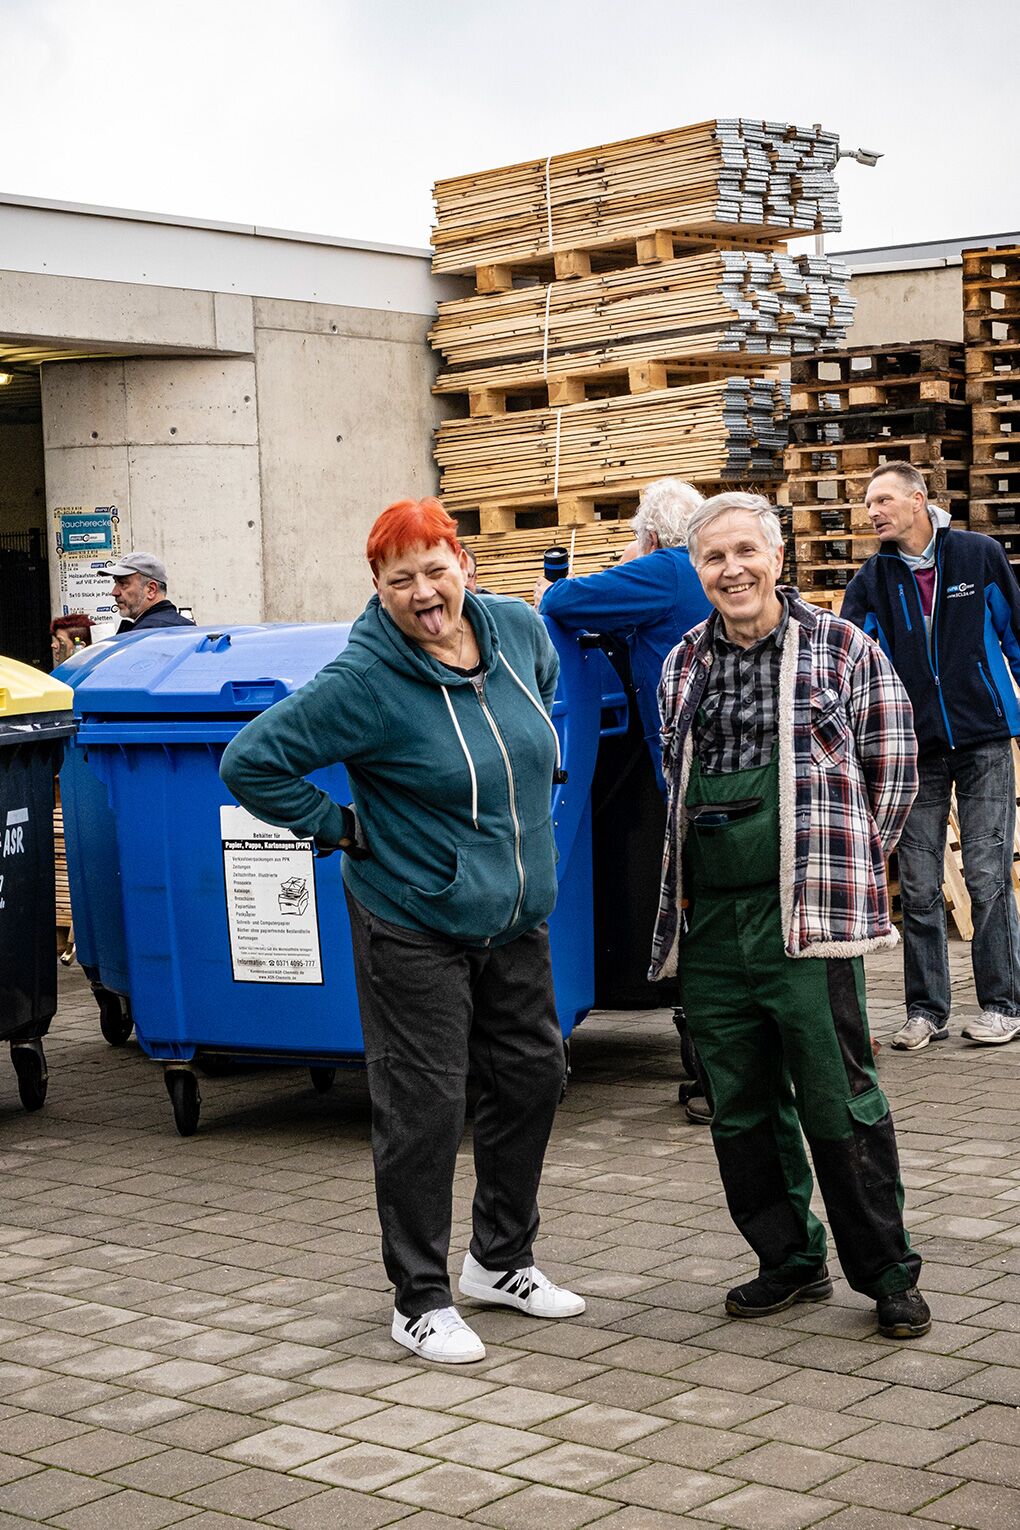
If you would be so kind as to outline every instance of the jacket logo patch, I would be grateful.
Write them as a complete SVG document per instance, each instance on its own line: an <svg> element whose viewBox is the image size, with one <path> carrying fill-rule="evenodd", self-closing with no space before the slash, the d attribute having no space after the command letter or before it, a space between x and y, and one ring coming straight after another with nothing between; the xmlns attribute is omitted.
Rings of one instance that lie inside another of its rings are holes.
<svg viewBox="0 0 1020 1530"><path fill-rule="evenodd" d="M946 592L947 598L961 598L974 595L976 592L976 586L972 583L961 581L960 583L948 587Z"/></svg>

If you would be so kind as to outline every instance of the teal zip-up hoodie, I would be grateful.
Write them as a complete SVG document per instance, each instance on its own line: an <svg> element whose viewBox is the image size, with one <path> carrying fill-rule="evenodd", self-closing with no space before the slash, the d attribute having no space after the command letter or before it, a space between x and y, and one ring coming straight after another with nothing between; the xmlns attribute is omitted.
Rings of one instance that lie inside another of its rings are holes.
<svg viewBox="0 0 1020 1530"><path fill-rule="evenodd" d="M560 665L543 621L520 600L466 593L464 610L475 632L485 673L480 687L437 662L401 632L374 595L352 629L347 648L305 686L248 723L222 756L221 777L240 803L259 818L332 846L344 835L341 807L304 777L322 767L344 762L369 856L361 861L344 856L343 877L352 895L373 914L405 927L439 933L468 945L501 944L540 924L554 908L557 887L551 813L552 781L559 751L550 714Z"/></svg>

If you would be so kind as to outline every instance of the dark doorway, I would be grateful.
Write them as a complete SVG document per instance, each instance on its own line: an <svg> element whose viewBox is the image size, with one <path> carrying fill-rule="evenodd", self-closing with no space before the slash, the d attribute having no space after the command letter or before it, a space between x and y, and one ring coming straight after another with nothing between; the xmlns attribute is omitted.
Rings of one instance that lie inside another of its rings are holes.
<svg viewBox="0 0 1020 1530"><path fill-rule="evenodd" d="M0 532L0 654L48 670L50 666L49 609L49 591L45 536L42 530L30 530L25 532Z"/></svg>

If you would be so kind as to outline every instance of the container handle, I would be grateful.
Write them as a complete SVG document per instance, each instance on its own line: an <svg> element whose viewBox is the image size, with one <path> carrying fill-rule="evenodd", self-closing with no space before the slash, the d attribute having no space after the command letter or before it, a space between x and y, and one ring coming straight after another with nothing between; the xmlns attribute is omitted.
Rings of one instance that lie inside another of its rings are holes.
<svg viewBox="0 0 1020 1530"><path fill-rule="evenodd" d="M288 694L288 688L282 680L271 678L262 678L252 680L226 682L221 691L221 697L235 708L246 710L268 707Z"/></svg>

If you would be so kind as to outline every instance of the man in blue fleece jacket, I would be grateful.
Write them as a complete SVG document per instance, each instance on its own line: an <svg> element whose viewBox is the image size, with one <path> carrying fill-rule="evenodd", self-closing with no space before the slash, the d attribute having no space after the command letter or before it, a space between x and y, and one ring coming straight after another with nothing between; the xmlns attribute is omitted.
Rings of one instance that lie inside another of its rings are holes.
<svg viewBox="0 0 1020 1530"><path fill-rule="evenodd" d="M696 488L680 479L660 479L646 486L632 522L636 540L617 566L593 574L551 582L540 578L535 587L535 605L570 632L591 631L619 638L627 647L639 714L660 791L665 798L657 691L665 658L690 629L708 617L712 609L691 564L686 545L686 523L703 498Z"/></svg>
<svg viewBox="0 0 1020 1530"><path fill-rule="evenodd" d="M911 464L895 462L875 469L866 492L867 510L881 545L849 584L840 614L875 638L892 662L910 696L918 744L919 790L898 847L903 918L906 1021L893 1037L893 1046L915 1051L948 1036L951 995L945 908L942 890L944 853L951 794L955 786L965 876L973 917L972 965L981 1015L964 1025L962 1035L980 1044L1004 1044L1020 1034L1020 926L1011 878L1016 801L1012 738L1020 734L1020 711L1010 675L1020 681L1020 591L1002 547L991 537L951 528L949 514L928 504L924 478Z"/></svg>

